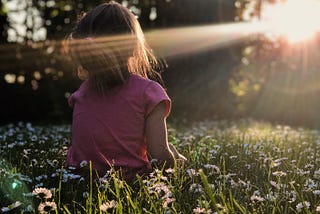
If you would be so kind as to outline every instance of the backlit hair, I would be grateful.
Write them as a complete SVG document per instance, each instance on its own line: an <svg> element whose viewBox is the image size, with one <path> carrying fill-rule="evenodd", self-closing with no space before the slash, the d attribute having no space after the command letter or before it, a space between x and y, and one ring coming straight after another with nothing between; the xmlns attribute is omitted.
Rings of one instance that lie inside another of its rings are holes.
<svg viewBox="0 0 320 214"><path fill-rule="evenodd" d="M81 65L84 69L88 70L90 83L100 94L104 94L107 90L117 85L123 84L130 74L135 74L147 78L154 78L159 79L159 75L155 70L159 65L155 57L146 42L141 28L139 23L135 16L125 7L118 3L112 2L99 5L87 13L82 15L78 21L73 31L70 35L67 41L67 46L68 52L76 66Z"/></svg>

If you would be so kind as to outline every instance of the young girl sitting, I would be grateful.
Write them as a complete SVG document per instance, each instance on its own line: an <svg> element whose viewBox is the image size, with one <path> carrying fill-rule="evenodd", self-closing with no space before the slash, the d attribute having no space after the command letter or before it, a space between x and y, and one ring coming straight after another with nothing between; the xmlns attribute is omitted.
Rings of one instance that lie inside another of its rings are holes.
<svg viewBox="0 0 320 214"><path fill-rule="evenodd" d="M68 41L68 47L71 57L77 68L78 76L83 82L78 90L70 96L68 102L73 111L73 120L71 133L71 145L67 154L67 165L79 168L82 161L92 162L93 169L102 177L111 167L120 171L126 180L131 180L136 174L141 175L147 174L151 169L150 159L156 159L167 166L172 168L177 160L182 162L186 160L167 140L166 121L170 111L170 99L160 84L149 79L158 75L154 70L157 61L145 42L143 33L135 16L125 7L115 2L100 5L81 17Z"/></svg>

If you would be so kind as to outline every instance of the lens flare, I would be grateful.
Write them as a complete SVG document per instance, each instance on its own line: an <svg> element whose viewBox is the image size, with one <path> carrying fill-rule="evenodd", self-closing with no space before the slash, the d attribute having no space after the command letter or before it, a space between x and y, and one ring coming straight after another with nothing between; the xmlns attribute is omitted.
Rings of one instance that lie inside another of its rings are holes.
<svg viewBox="0 0 320 214"><path fill-rule="evenodd" d="M313 37L319 32L320 28L320 24L318 20L320 20L320 2L315 0L288 0L286 1L281 1L280 3L272 4L265 5L262 10L261 18L266 26L267 30L278 35L284 36L289 42L293 43L297 43L309 40Z"/></svg>

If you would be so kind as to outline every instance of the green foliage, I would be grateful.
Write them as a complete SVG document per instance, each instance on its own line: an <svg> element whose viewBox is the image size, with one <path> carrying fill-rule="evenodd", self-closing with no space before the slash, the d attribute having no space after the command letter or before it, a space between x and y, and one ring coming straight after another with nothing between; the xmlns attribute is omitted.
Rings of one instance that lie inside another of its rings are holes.
<svg viewBox="0 0 320 214"><path fill-rule="evenodd" d="M175 130L173 125L169 130L170 141L177 146L179 151L189 159L188 165L166 170L162 169L156 169L147 177L138 177L135 181L128 183L123 180L117 171L110 170L104 177L96 178L93 171L89 170L79 176L73 169L64 167L65 156L69 141L69 126L59 126L35 127L30 124L7 125L0 128L0 151L3 155L1 163L0 186L1 195L0 200L1 208L4 213L11 210L28 213L33 213L44 209L59 213L195 213L295 213L299 212L314 213L320 209L319 191L320 171L320 148L319 144L320 134L319 130L313 130L276 125L248 120L237 121L203 122ZM82 166L90 168L91 163L83 163ZM19 185L8 185L13 180ZM15 195L11 188L9 192L10 187L15 189Z"/></svg>

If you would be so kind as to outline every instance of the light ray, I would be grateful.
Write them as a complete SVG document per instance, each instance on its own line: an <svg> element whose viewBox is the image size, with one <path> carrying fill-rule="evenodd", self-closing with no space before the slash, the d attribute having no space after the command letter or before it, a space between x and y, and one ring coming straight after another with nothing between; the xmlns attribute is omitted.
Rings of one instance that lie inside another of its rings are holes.
<svg viewBox="0 0 320 214"><path fill-rule="evenodd" d="M171 57L176 56L209 50L213 50L224 47L243 41L244 39L248 39L248 36L259 33L263 31L263 27L261 24L254 22L250 23L234 23L215 25L200 26L168 29L151 31L146 33L146 38L152 48L163 57Z"/></svg>
<svg viewBox="0 0 320 214"><path fill-rule="evenodd" d="M244 40L255 34L261 33L264 29L262 24L257 23L240 22L238 23L231 23L215 25L184 27L165 29L152 30L145 33L145 38L147 42L152 48L156 55L164 58L169 57L175 57L186 54L190 54L198 52L226 47ZM32 43L29 47L22 50L21 55L18 53L20 60L29 64L34 62L35 54L39 54L39 50L48 48L53 45L56 50L63 52L63 47L65 41L42 42ZM125 52L129 49L132 42L132 37L120 35L121 36L117 36L94 38L94 42L100 44L102 48L115 47L119 50ZM15 68L16 65L8 62L16 61L17 57L16 47L13 43L8 45L2 45L0 48L0 59L1 63L0 70L6 70L11 68ZM76 40L71 41L72 45L80 45L84 40Z"/></svg>

